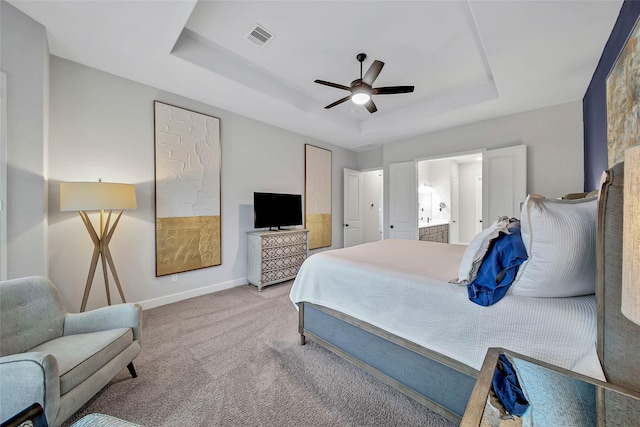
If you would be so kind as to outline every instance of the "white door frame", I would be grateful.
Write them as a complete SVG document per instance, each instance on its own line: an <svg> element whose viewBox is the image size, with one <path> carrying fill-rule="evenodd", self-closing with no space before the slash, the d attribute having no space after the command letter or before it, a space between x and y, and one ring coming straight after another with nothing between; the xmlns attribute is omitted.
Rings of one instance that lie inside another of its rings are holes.
<svg viewBox="0 0 640 427"><path fill-rule="evenodd" d="M8 275L7 268L7 81L6 74L0 70L0 280L6 280Z"/></svg>
<svg viewBox="0 0 640 427"><path fill-rule="evenodd" d="M482 176L476 176L475 179L475 226L474 230L476 234L480 232L483 228L482 215L483 200L482 193Z"/></svg>
<svg viewBox="0 0 640 427"><path fill-rule="evenodd" d="M459 174L456 176L450 176L451 183L450 200L450 212L449 235L448 243L458 244L460 243L459 234L459 228L460 224L459 217Z"/></svg>

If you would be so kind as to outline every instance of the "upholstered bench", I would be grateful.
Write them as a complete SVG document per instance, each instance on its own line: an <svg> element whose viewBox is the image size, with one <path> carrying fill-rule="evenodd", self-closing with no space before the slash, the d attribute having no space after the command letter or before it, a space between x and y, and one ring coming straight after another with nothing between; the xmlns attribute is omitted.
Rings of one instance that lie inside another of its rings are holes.
<svg viewBox="0 0 640 427"><path fill-rule="evenodd" d="M90 414L86 416L74 423L71 427L141 427L140 425L107 415L103 414L96 413L94 414Z"/></svg>
<svg viewBox="0 0 640 427"><path fill-rule="evenodd" d="M2 422L1 427L49 427L42 406L38 403L33 403L9 419ZM71 427L142 427L142 426L108 415L97 413L87 415L73 424Z"/></svg>

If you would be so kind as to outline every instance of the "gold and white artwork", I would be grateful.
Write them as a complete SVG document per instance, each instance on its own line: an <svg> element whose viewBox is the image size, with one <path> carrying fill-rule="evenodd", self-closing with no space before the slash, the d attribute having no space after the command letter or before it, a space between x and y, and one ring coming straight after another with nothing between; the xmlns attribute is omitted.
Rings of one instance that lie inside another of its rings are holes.
<svg viewBox="0 0 640 427"><path fill-rule="evenodd" d="M221 158L220 119L156 101L154 105L155 117L156 197L156 275L159 276L213 266L221 264L220 219Z"/></svg>
<svg viewBox="0 0 640 427"><path fill-rule="evenodd" d="M305 150L305 228L309 230L309 249L314 249L324 247L331 246L332 237L331 214L331 184L332 164L331 151L306 144Z"/></svg>

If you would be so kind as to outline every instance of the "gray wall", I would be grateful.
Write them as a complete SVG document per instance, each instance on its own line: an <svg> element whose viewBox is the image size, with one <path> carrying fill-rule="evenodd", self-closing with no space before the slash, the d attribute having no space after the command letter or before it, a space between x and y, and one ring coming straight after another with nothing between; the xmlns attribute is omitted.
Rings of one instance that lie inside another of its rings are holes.
<svg viewBox="0 0 640 427"><path fill-rule="evenodd" d="M389 164L446 155L487 148L499 148L519 144L527 144L527 192L540 194L550 197L558 197L568 193L580 192L583 186L583 140L582 105L580 100L568 103L497 118L385 144L382 148L382 160L385 172L385 176L389 176ZM386 179L384 185L385 212L389 212L389 183ZM374 154L368 153L359 153L360 163L370 165ZM384 236L389 237L389 219L387 214L384 219Z"/></svg>
<svg viewBox="0 0 640 427"><path fill-rule="evenodd" d="M388 164L485 148L499 148L519 144L527 144L528 179L527 184L529 192L555 197L572 192L579 192L582 187L583 154L582 107L580 100L559 105L484 121L391 143L385 144L383 148L383 161L386 169Z"/></svg>
<svg viewBox="0 0 640 427"><path fill-rule="evenodd" d="M7 277L12 278L30 275L48 275L47 254L47 197L46 184L47 174L46 165L48 129L49 60L46 29L3 0L0 4L0 67L7 75L7 261Z"/></svg>
<svg viewBox="0 0 640 427"><path fill-rule="evenodd" d="M285 192L304 194L304 144L308 143L332 150L333 165L332 236L333 248L342 247L342 171L344 167L354 168L358 165L356 153L150 87L56 57L51 57L51 100L49 216L51 276L61 289L67 307L79 307L88 268L92 243L77 213L59 211L59 181L103 181L135 183L139 207L134 211L126 211L110 245L126 297L150 307L246 283L247 268L246 231L253 230L253 191ZM160 101L221 118L222 166L222 265L179 274L178 282L172 282L170 276L155 278L155 230L153 100ZM104 305L105 297L101 277L97 277L89 301L88 308Z"/></svg>
<svg viewBox="0 0 640 427"><path fill-rule="evenodd" d="M383 151L381 146L379 146L374 148L364 151L358 153L358 168L363 171L382 168L383 164Z"/></svg>

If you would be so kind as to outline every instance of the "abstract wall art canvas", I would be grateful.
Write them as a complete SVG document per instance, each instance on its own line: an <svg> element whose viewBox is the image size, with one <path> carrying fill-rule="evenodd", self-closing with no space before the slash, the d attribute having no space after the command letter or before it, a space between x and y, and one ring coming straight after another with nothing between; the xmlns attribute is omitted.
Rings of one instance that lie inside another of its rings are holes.
<svg viewBox="0 0 640 427"><path fill-rule="evenodd" d="M331 246L332 238L332 219L331 215L332 201L332 155L331 151L307 144L305 148L305 228L309 230L309 249L313 249Z"/></svg>
<svg viewBox="0 0 640 427"><path fill-rule="evenodd" d="M606 81L607 101L607 127L608 163L610 167L624 159L624 150L639 143L640 139L640 24L637 22L630 36L620 54Z"/></svg>
<svg viewBox="0 0 640 427"><path fill-rule="evenodd" d="M154 101L155 130L155 188L156 210L156 277L214 266L221 264L221 156L220 119L171 105Z"/></svg>

